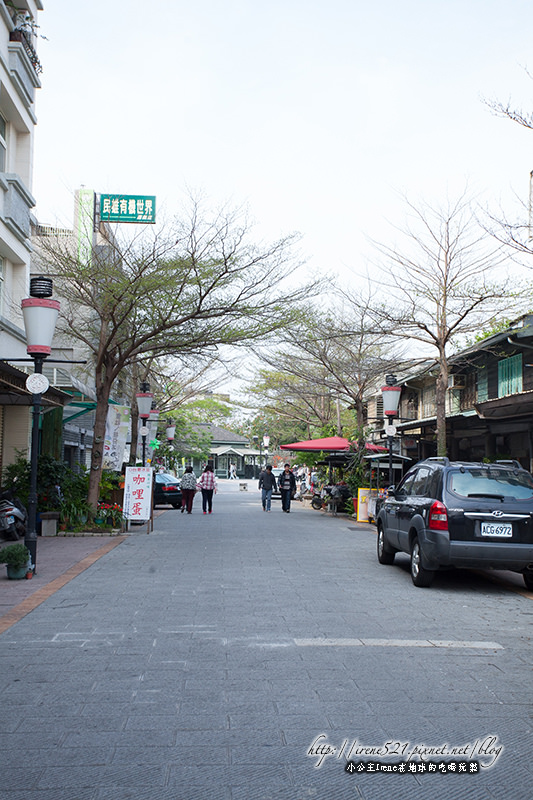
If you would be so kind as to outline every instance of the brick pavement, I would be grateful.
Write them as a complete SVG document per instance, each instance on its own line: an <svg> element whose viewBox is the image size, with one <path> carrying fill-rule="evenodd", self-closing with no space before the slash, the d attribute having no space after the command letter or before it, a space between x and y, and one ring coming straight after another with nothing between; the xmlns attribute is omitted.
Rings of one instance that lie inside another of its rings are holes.
<svg viewBox="0 0 533 800"><path fill-rule="evenodd" d="M514 592L473 572L439 576L430 591L412 587L405 559L390 568L376 564L374 529L342 517L334 518L294 505L291 515L283 515L277 503L271 515L262 512L252 483L248 494L224 483L215 499L213 516L202 516L197 498L192 517L171 510L158 517L153 534L133 534L58 590L0 636L0 798L12 800L219 800L303 800L309 798L469 798L530 798L530 708L533 691L530 679L531 595ZM337 751L360 745L460 745L482 741L490 748L493 735L506 747L493 768L478 775L404 774L347 775ZM320 768L307 753L313 741L322 734L320 741L338 749Z"/></svg>

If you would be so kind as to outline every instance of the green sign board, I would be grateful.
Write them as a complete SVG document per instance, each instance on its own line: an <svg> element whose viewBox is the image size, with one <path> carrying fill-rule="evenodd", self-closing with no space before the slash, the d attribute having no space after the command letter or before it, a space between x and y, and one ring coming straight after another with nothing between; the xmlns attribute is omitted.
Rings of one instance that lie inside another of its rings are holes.
<svg viewBox="0 0 533 800"><path fill-rule="evenodd" d="M155 196L121 195L100 194L100 220L106 222L151 223L155 223L155 212L156 200Z"/></svg>

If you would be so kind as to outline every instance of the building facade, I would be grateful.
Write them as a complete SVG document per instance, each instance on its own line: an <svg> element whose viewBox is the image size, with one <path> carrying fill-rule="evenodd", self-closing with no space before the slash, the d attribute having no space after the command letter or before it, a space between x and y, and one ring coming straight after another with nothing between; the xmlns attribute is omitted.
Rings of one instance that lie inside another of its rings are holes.
<svg viewBox="0 0 533 800"><path fill-rule="evenodd" d="M40 79L41 67L37 56L35 31L38 13L43 7L40 0L17 0L15 8L0 0L0 468L14 461L17 450L28 451L30 436L30 416L31 394L26 390L23 363L17 360L27 358L25 333L21 313L21 300L28 295L31 257L31 210L35 203L32 192L34 129L37 121L35 107L36 91L41 85ZM52 389L44 397L45 413L52 408L61 408L63 394Z"/></svg>
<svg viewBox="0 0 533 800"><path fill-rule="evenodd" d="M533 472L533 315L523 315L505 330L483 339L471 347L456 354L449 359L449 377L446 395L446 437L448 457L453 460L475 461L503 459L517 459L523 467ZM395 449L415 461L436 455L436 404L435 399L436 371L434 362L421 366L417 370L399 377L398 383L402 388L398 418L395 422L397 433L394 440ZM368 399L369 418L378 415L379 394ZM380 425L376 425L375 436L379 437Z"/></svg>

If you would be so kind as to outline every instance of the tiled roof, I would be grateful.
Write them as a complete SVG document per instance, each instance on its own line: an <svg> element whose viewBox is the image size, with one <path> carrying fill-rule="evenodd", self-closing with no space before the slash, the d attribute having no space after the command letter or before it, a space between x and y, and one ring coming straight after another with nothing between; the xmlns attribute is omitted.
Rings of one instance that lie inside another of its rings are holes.
<svg viewBox="0 0 533 800"><path fill-rule="evenodd" d="M240 435L216 425L208 423L201 423L195 426L199 430L210 432L213 446L217 443L228 443L244 445L249 445L249 440L247 437Z"/></svg>

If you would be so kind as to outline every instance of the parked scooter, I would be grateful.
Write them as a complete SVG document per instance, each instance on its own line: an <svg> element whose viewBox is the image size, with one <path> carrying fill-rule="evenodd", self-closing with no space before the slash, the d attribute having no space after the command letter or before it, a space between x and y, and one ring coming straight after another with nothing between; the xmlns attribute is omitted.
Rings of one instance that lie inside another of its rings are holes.
<svg viewBox="0 0 533 800"><path fill-rule="evenodd" d="M311 505L314 510L318 510L322 509L323 504L323 500L324 494L323 487L318 487L315 483L312 488L313 495L311 501Z"/></svg>
<svg viewBox="0 0 533 800"><path fill-rule="evenodd" d="M5 491L0 494L0 537L8 541L17 541L26 535L27 512L22 502L9 491Z"/></svg>

